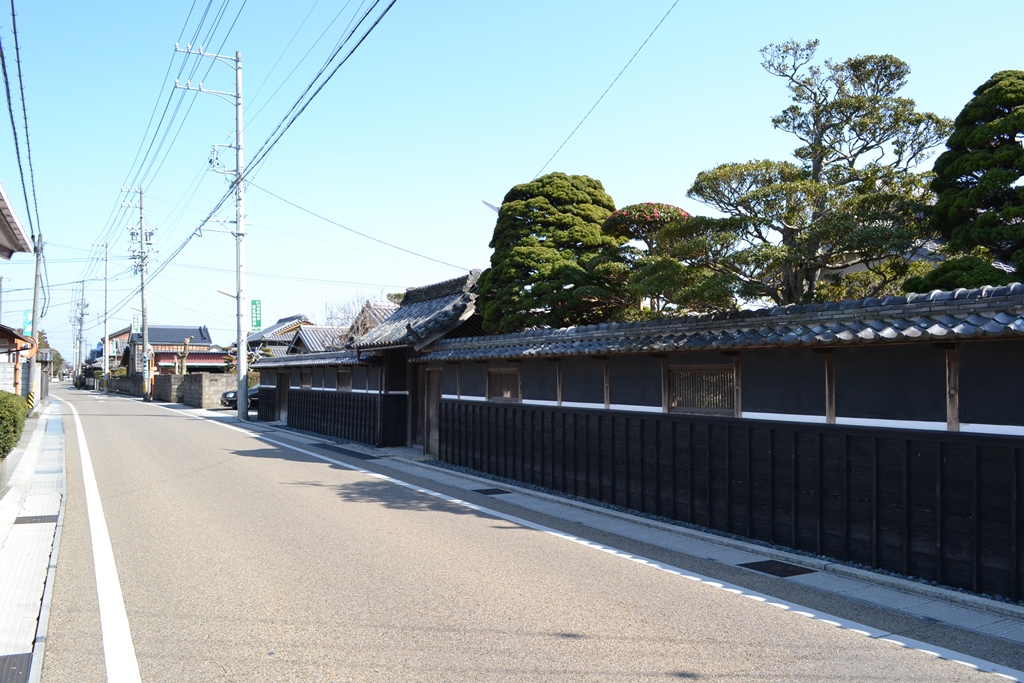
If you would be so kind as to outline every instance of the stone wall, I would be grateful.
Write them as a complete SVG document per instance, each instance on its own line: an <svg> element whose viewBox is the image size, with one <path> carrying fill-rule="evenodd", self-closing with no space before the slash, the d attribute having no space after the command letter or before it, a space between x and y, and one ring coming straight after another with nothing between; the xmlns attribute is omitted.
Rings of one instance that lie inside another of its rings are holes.
<svg viewBox="0 0 1024 683"><path fill-rule="evenodd" d="M159 401L176 403L180 403L184 401L185 389L184 387L185 375L157 375L154 379L154 398Z"/></svg>
<svg viewBox="0 0 1024 683"><path fill-rule="evenodd" d="M206 373L195 373L184 376L184 392L183 401L186 405L203 408L221 408L220 399L223 392L237 388L237 377L232 374Z"/></svg>

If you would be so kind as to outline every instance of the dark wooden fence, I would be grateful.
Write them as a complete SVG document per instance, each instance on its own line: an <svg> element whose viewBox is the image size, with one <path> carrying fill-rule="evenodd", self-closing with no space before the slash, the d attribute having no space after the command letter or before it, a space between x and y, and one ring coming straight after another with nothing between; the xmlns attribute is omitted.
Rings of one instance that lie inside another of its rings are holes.
<svg viewBox="0 0 1024 683"><path fill-rule="evenodd" d="M1024 528L1024 438L773 422L666 414L633 413L443 400L440 412L440 456L443 461L558 491L783 546L970 590L1020 600L1024 591L1020 538Z"/></svg>
<svg viewBox="0 0 1024 683"><path fill-rule="evenodd" d="M290 388L288 392L287 426L294 428L376 446L406 445L408 396L340 391L325 391ZM269 421L275 419L277 393L274 387L260 387L258 419Z"/></svg>

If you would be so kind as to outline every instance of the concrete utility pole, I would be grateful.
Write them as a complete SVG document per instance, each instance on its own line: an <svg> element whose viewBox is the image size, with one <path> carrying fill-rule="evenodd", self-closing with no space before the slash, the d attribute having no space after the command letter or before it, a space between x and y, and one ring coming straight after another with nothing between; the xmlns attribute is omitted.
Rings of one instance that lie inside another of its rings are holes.
<svg viewBox="0 0 1024 683"><path fill-rule="evenodd" d="M230 66L235 70L235 93L205 89L201 83L194 88L189 81L182 87L176 79L175 88L193 90L216 95L234 104L236 116L236 138L235 143L236 163L234 171L220 171L234 176L236 203L236 214L234 234L236 241L236 349L237 385L237 415L240 420L248 420L248 348L247 344L248 326L245 322L246 306L245 276L244 167L243 138L242 70L241 52L236 50L234 57L206 53L201 46L194 52L190 44L183 51L176 43L175 51L212 58ZM222 145L215 145L211 163L216 171L217 147Z"/></svg>
<svg viewBox="0 0 1024 683"><path fill-rule="evenodd" d="M37 361L38 355L38 347L39 301L41 286L42 258L43 242L40 228L35 237L35 253L36 257L33 293L32 324L31 336L36 340L37 351L29 358L28 374L29 378L29 394L28 398L29 414L34 413L36 408L34 398L37 394L39 381L39 374Z"/></svg>
<svg viewBox="0 0 1024 683"><path fill-rule="evenodd" d="M102 350L103 356L103 383L104 393L109 394L109 382L110 378L109 359L110 352L109 345L108 313L109 264L109 244L104 243L104 261L105 265L104 284L104 321L103 344Z"/></svg>
<svg viewBox="0 0 1024 683"><path fill-rule="evenodd" d="M150 389L151 383L150 371L148 321L146 291L146 276L148 264L147 246L150 242L153 232L146 229L144 211L144 192L141 188L137 188L131 191L137 193L139 197L139 202L137 206L129 204L128 206L140 209L140 221L138 233L132 233L133 240L137 235L139 242L138 253L132 256L137 259L136 269L140 273L141 281L140 285L141 299L142 333L142 351L143 401L152 401Z"/></svg>

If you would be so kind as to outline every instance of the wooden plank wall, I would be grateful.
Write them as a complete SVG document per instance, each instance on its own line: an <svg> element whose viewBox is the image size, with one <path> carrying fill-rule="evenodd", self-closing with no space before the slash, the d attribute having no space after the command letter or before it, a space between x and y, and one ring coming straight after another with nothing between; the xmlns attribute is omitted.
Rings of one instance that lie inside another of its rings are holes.
<svg viewBox="0 0 1024 683"><path fill-rule="evenodd" d="M291 388L288 393L288 408L287 423L289 427L373 445L381 445L379 423L379 412L380 398L379 394L298 389Z"/></svg>
<svg viewBox="0 0 1024 683"><path fill-rule="evenodd" d="M1024 591L1024 564L1019 541L1024 528L1024 439L953 433L896 430L649 413L634 413L442 400L440 414L440 459L455 465L741 536L965 589L1020 600Z"/></svg>
<svg viewBox="0 0 1024 683"><path fill-rule="evenodd" d="M290 388L288 394L288 410L287 423L289 427L375 446L404 446L407 442L408 396L403 394L385 394L314 390ZM277 391L275 387L261 387L259 395L258 419L262 421L274 421L276 417Z"/></svg>

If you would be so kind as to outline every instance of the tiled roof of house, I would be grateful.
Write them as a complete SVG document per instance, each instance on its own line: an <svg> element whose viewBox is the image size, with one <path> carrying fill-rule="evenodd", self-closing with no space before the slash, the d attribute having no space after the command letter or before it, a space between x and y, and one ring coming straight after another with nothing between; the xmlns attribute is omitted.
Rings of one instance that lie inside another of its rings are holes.
<svg viewBox="0 0 1024 683"><path fill-rule="evenodd" d="M247 341L251 344L257 343L264 340L268 337L274 335L287 331L288 340L290 340L296 326L310 323L308 317L302 313L279 319L277 322L264 328L260 331L254 332L247 337Z"/></svg>
<svg viewBox="0 0 1024 683"><path fill-rule="evenodd" d="M299 349L298 352L311 353L343 348L347 339L348 327L323 326L315 325L305 325L295 330L293 342L289 348L290 352L301 346L304 350Z"/></svg>
<svg viewBox="0 0 1024 683"><path fill-rule="evenodd" d="M685 316L633 323L613 323L558 329L543 329L510 334L438 340L417 361L478 360L509 358L775 347L823 347L870 343L965 340L984 338L1024 338L1024 285L1017 283L1008 286L918 294L808 305L796 305L701 316Z"/></svg>
<svg viewBox="0 0 1024 683"><path fill-rule="evenodd" d="M208 346L212 344L212 340L206 326L197 327L149 325L149 344L183 344L185 338L191 336L190 347ZM130 339L131 343L142 344L142 333L133 333Z"/></svg>
<svg viewBox="0 0 1024 683"><path fill-rule="evenodd" d="M402 347L412 347L417 350L442 336L471 315L475 309L476 285L480 275L480 270L474 270L463 277L431 285L407 290L399 307L370 331L354 340L352 346L360 350Z"/></svg>
<svg viewBox="0 0 1024 683"><path fill-rule="evenodd" d="M358 337L364 335L384 321L399 308L398 304L387 301L366 301L360 311L355 317L350 326L348 332L349 336Z"/></svg>

